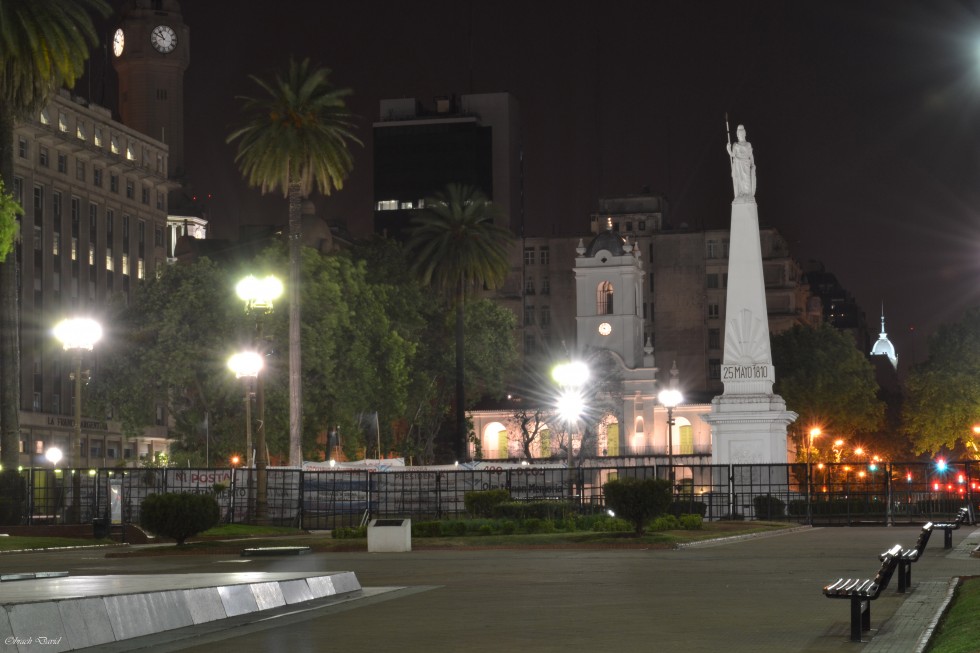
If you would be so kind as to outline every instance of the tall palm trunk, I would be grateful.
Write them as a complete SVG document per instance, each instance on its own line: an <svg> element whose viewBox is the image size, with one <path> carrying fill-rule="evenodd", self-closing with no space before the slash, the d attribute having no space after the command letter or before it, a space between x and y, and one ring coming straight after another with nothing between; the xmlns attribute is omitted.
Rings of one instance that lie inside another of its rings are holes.
<svg viewBox="0 0 980 653"><path fill-rule="evenodd" d="M0 461L5 469L16 470L19 462L20 359L19 338L19 313L16 266L16 248L0 264ZM4 180L8 193L13 191L13 116L7 111L0 107L0 177Z"/></svg>
<svg viewBox="0 0 980 653"><path fill-rule="evenodd" d="M467 433L465 407L464 360L464 286L462 278L457 289L456 308L455 341L456 359L455 381L456 387L456 461L463 461L467 459Z"/></svg>
<svg viewBox="0 0 980 653"><path fill-rule="evenodd" d="M291 172L288 187L289 251L289 466L302 466L302 422L301 327L300 295L302 218L301 209L302 196L300 182L296 174Z"/></svg>

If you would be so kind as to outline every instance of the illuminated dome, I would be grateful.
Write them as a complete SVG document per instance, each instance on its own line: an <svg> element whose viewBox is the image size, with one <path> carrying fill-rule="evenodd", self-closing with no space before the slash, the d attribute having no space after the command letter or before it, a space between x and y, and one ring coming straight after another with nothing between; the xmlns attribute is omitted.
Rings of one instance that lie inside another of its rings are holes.
<svg viewBox="0 0 980 653"><path fill-rule="evenodd" d="M894 346L888 338L885 329L885 318L882 310L881 323L881 331L878 339L875 343L871 351L871 356L887 356L893 367L897 369L897 355Z"/></svg>

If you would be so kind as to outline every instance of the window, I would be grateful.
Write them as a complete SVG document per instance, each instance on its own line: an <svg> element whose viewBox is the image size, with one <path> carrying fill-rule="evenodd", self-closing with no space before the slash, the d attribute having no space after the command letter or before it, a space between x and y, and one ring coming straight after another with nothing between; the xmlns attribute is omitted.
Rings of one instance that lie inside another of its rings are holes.
<svg viewBox="0 0 980 653"><path fill-rule="evenodd" d="M716 273L706 274L706 287L709 289L719 289L719 279Z"/></svg>
<svg viewBox="0 0 980 653"><path fill-rule="evenodd" d="M59 173L66 174L67 172L67 155L60 153L57 156L57 170Z"/></svg>
<svg viewBox="0 0 980 653"><path fill-rule="evenodd" d="M84 182L86 177L86 166L84 161L76 159L76 179L80 181Z"/></svg>
<svg viewBox="0 0 980 653"><path fill-rule="evenodd" d="M118 175L110 172L110 191L114 193L119 193L119 179Z"/></svg>
<svg viewBox="0 0 980 653"><path fill-rule="evenodd" d="M21 158L27 158L29 149L27 139L22 137L18 137L18 156Z"/></svg>
<svg viewBox="0 0 980 653"><path fill-rule="evenodd" d="M41 124L46 125L50 125L51 120L50 119L49 109L45 108L40 111L39 116L39 120Z"/></svg>
<svg viewBox="0 0 980 653"><path fill-rule="evenodd" d="M103 133L101 127L97 127L94 131L93 142L95 146L99 147L103 147Z"/></svg>
<svg viewBox="0 0 980 653"><path fill-rule="evenodd" d="M43 222L43 208L44 190L42 186L36 185L34 187L33 200L33 207L34 223L40 226Z"/></svg>
<svg viewBox="0 0 980 653"><path fill-rule="evenodd" d="M52 212L56 228L60 225L62 214L62 195L58 190L52 193Z"/></svg>
<svg viewBox="0 0 980 653"><path fill-rule="evenodd" d="M708 319L718 319L720 316L720 305L716 303L708 304Z"/></svg>
<svg viewBox="0 0 980 653"><path fill-rule="evenodd" d="M625 229L628 233L633 231L633 225L632 221L627 221L625 224Z"/></svg>
<svg viewBox="0 0 980 653"><path fill-rule="evenodd" d="M106 263L105 267L108 272L112 272L114 269L113 262L113 258L111 249L107 249L106 254Z"/></svg>
<svg viewBox="0 0 980 653"><path fill-rule="evenodd" d="M550 280L547 275L542 278L541 289L541 295L550 295Z"/></svg>
<svg viewBox="0 0 980 653"><path fill-rule="evenodd" d="M646 222L642 220L640 220L638 224L638 229L641 233L646 231Z"/></svg>
<svg viewBox="0 0 980 653"><path fill-rule="evenodd" d="M78 237L72 237L71 244L71 259L73 262L78 260Z"/></svg>
<svg viewBox="0 0 980 653"><path fill-rule="evenodd" d="M164 232L163 228L159 226L155 228L155 236L154 247L164 247Z"/></svg>
<svg viewBox="0 0 980 653"><path fill-rule="evenodd" d="M524 265L526 266L533 265L535 260L534 249L533 247L524 247Z"/></svg>
<svg viewBox="0 0 980 653"><path fill-rule="evenodd" d="M135 185L132 180L126 179L126 199L135 199Z"/></svg>
<svg viewBox="0 0 980 653"><path fill-rule="evenodd" d="M393 210L397 210L398 206L398 200L383 200L376 203L376 210L380 211Z"/></svg>
<svg viewBox="0 0 980 653"><path fill-rule="evenodd" d="M67 115L63 112L59 113L58 127L60 132L64 133L68 133L69 129Z"/></svg>
<svg viewBox="0 0 980 653"><path fill-rule="evenodd" d="M716 350L721 349L720 329L716 328L712 328L708 330L708 345L709 349Z"/></svg>
<svg viewBox="0 0 980 653"><path fill-rule="evenodd" d="M103 170L100 168L93 168L93 181L94 185L101 188L103 184Z"/></svg>
<svg viewBox="0 0 980 653"><path fill-rule="evenodd" d="M542 327L546 327L550 326L550 307L546 305L541 307L540 323Z"/></svg>
<svg viewBox="0 0 980 653"><path fill-rule="evenodd" d="M119 154L120 150L119 141L117 136L113 135L110 140L110 151L114 154Z"/></svg>
<svg viewBox="0 0 980 653"><path fill-rule="evenodd" d="M94 243L89 243L89 251L88 262L89 266L95 266L95 247Z"/></svg>
<svg viewBox="0 0 980 653"><path fill-rule="evenodd" d="M140 257L137 261L137 278L141 280L145 279L145 261Z"/></svg>
<svg viewBox="0 0 980 653"><path fill-rule="evenodd" d="M534 307L530 305L526 305L524 312L524 326L533 326L535 322L534 315Z"/></svg>
<svg viewBox="0 0 980 653"><path fill-rule="evenodd" d="M52 234L52 254L55 256L59 256L60 252L60 238L61 234L57 232Z"/></svg>
<svg viewBox="0 0 980 653"><path fill-rule="evenodd" d="M156 208L159 210L165 210L165 199L164 201L165 196L163 192L158 191L156 198Z"/></svg>
<svg viewBox="0 0 980 653"><path fill-rule="evenodd" d="M649 288L648 292L651 294L654 294L655 282L654 272L650 272L648 276L649 282Z"/></svg>
<svg viewBox="0 0 980 653"><path fill-rule="evenodd" d="M610 315L614 313L613 297L614 293L612 283L605 281L599 284L597 288L597 297L596 314L603 315Z"/></svg>
<svg viewBox="0 0 980 653"><path fill-rule="evenodd" d="M72 196L71 201L71 221L73 225L78 224L80 220L81 202L80 198ZM60 224L56 222L55 227L56 231L60 230Z"/></svg>
<svg viewBox="0 0 980 653"><path fill-rule="evenodd" d="M127 253L123 253L121 259L121 273L126 276L128 276L130 272L129 267L129 257Z"/></svg>
<svg viewBox="0 0 980 653"><path fill-rule="evenodd" d="M526 295L531 295L535 294L534 285L534 281L532 277L527 277L525 280L525 284L524 291Z"/></svg>
<svg viewBox="0 0 980 653"><path fill-rule="evenodd" d="M714 380L720 380L721 375L720 371L721 365L721 360L719 359L713 358L709 360L709 379Z"/></svg>
<svg viewBox="0 0 980 653"><path fill-rule="evenodd" d="M40 167L47 168L49 167L49 151L47 147L40 146L38 152L38 164Z"/></svg>
<svg viewBox="0 0 980 653"><path fill-rule="evenodd" d="M24 182L23 178L14 176L14 182L12 191L11 191L14 198L17 202L23 206L23 186Z"/></svg>
<svg viewBox="0 0 980 653"><path fill-rule="evenodd" d="M540 261L541 265L549 265L550 261L550 252L549 247L545 246L540 248Z"/></svg>
<svg viewBox="0 0 980 653"><path fill-rule="evenodd" d="M80 119L76 125L76 137L80 140L87 140L87 130L84 123Z"/></svg>
<svg viewBox="0 0 980 653"><path fill-rule="evenodd" d="M150 205L150 190L146 187L141 187L141 200L142 204L146 205Z"/></svg>
<svg viewBox="0 0 980 653"><path fill-rule="evenodd" d="M717 241L713 240L707 240L706 243L706 251L705 256L709 259L713 259L718 257L718 245Z"/></svg>
<svg viewBox="0 0 980 653"><path fill-rule="evenodd" d="M167 90L165 89L157 89L156 92L156 98L159 100L163 101L167 100Z"/></svg>
<svg viewBox="0 0 980 653"><path fill-rule="evenodd" d="M136 156L134 147L133 147L132 143L128 143L126 150L126 156L127 160L134 161L136 160Z"/></svg>

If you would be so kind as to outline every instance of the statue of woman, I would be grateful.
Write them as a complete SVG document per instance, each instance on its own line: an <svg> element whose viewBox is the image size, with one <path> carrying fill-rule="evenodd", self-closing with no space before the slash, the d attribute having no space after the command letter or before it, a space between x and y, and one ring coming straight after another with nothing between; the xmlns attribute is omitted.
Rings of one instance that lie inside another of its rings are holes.
<svg viewBox="0 0 980 653"><path fill-rule="evenodd" d="M743 125L738 125L737 130L737 143L728 143L726 147L731 160L732 175L735 198L754 198L756 187L756 168L751 144L745 140L746 131Z"/></svg>

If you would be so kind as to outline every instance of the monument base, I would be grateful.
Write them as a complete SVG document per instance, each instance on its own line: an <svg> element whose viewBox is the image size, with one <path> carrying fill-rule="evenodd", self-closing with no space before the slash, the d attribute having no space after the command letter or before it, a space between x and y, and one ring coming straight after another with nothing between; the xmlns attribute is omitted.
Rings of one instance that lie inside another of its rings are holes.
<svg viewBox="0 0 980 653"><path fill-rule="evenodd" d="M733 464L788 463L790 458L787 437L787 427L798 418L797 413L787 410L784 400L777 394L751 394L723 395L713 398L711 412L701 418L710 425L712 433L712 464L721 465Z"/></svg>

